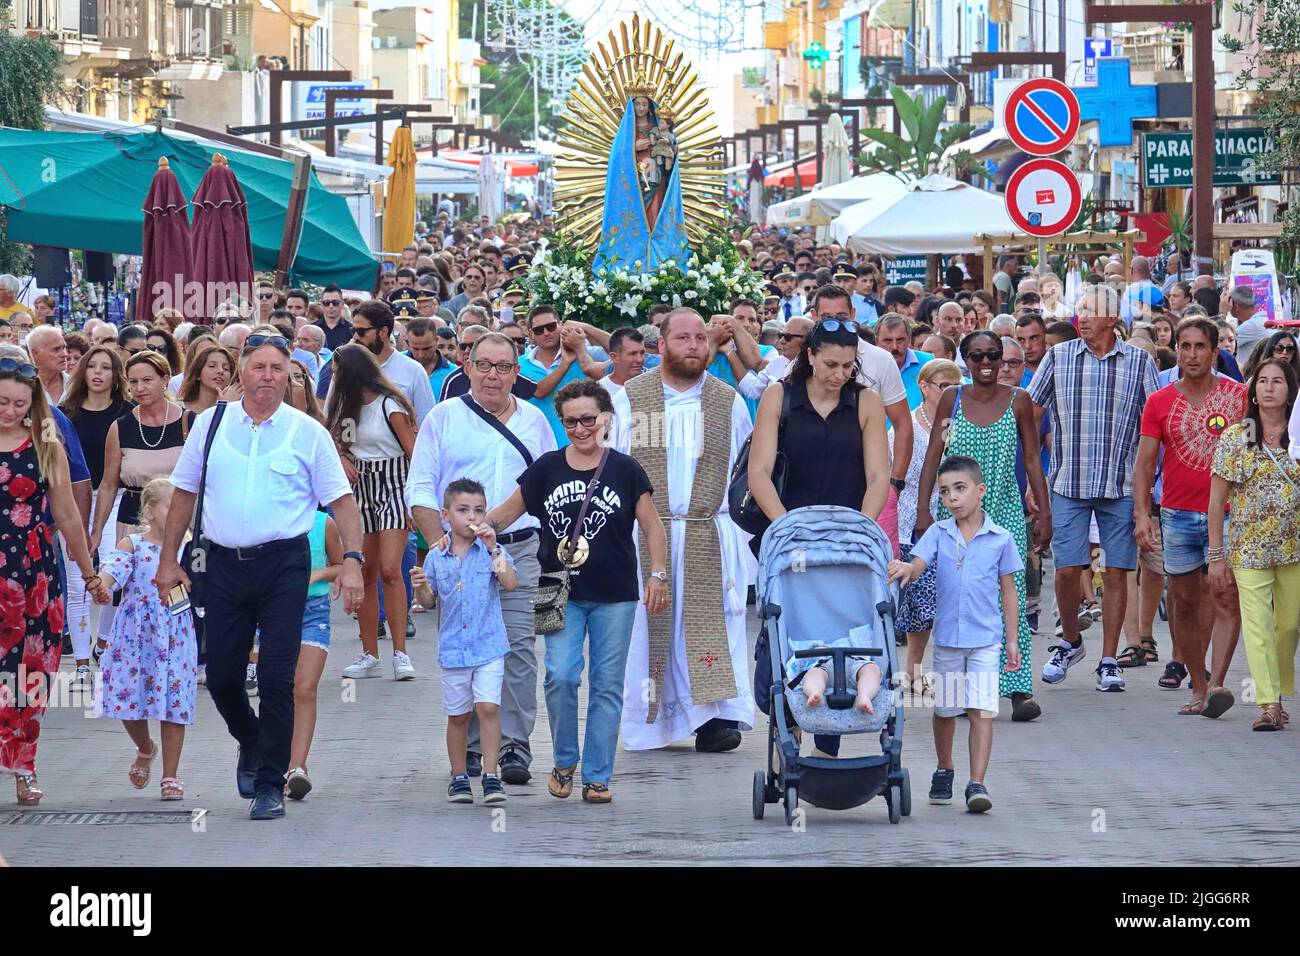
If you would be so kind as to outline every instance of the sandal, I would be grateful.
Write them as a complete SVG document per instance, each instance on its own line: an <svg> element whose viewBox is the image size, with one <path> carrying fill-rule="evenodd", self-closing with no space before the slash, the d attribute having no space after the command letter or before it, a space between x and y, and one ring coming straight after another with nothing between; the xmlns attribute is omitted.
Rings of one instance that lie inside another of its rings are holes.
<svg viewBox="0 0 1300 956"><path fill-rule="evenodd" d="M1157 681L1159 688L1176 691L1181 687L1182 683L1188 676L1186 668L1181 662L1171 661L1166 664L1164 673Z"/></svg>
<svg viewBox="0 0 1300 956"><path fill-rule="evenodd" d="M1212 690L1208 694L1202 716L1213 719L1221 716L1235 704L1235 698L1232 693L1225 688L1220 687Z"/></svg>
<svg viewBox="0 0 1300 956"><path fill-rule="evenodd" d="M1269 710L1264 710L1256 720L1252 723L1252 731L1264 731L1269 732L1282 730L1285 725L1281 716Z"/></svg>
<svg viewBox="0 0 1300 956"><path fill-rule="evenodd" d="M1154 636L1148 635L1146 636L1140 636L1139 641L1147 663L1158 663L1158 648Z"/></svg>
<svg viewBox="0 0 1300 956"><path fill-rule="evenodd" d="M155 742L151 741L153 745L152 753L147 754L137 749L137 755L128 772L128 776L133 786L137 789L143 789L150 779L151 765L158 755L160 746ZM138 762L142 759L146 762L142 765Z"/></svg>
<svg viewBox="0 0 1300 956"><path fill-rule="evenodd" d="M1181 716L1198 716L1202 715L1206 704L1205 700L1193 699L1188 702L1176 712Z"/></svg>
<svg viewBox="0 0 1300 956"><path fill-rule="evenodd" d="M1122 668L1143 667L1148 663L1146 654L1142 645L1127 645L1116 657L1116 662Z"/></svg>
<svg viewBox="0 0 1300 956"><path fill-rule="evenodd" d="M165 777L160 781L161 789L161 799L165 801L178 801L184 799L184 784L176 778L172 777Z"/></svg>
<svg viewBox="0 0 1300 956"><path fill-rule="evenodd" d="M554 766L547 783L548 792L553 796L562 799L568 798L572 794L573 784L573 773L575 766L564 769Z"/></svg>
<svg viewBox="0 0 1300 956"><path fill-rule="evenodd" d="M39 787L37 779L34 773L29 774L15 773L17 802L21 806L37 806L44 795Z"/></svg>
<svg viewBox="0 0 1300 956"><path fill-rule="evenodd" d="M606 804L612 802L612 795L607 786L597 783L583 784L582 798L584 802L600 804Z"/></svg>

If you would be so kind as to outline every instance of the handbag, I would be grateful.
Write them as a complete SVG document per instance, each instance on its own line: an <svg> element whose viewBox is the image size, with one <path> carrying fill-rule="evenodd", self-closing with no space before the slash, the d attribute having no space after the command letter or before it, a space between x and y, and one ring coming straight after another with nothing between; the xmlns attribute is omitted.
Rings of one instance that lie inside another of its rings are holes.
<svg viewBox="0 0 1300 956"><path fill-rule="evenodd" d="M740 450L730 476L727 495L729 513L734 523L747 533L755 537L762 537L771 523L751 494L748 475L750 450L753 437L751 433ZM788 418L791 398L791 390L788 384L783 383L783 396L778 428L777 452L772 467L771 480L778 497L783 499L785 495L789 466L788 460L783 450L784 429Z"/></svg>
<svg viewBox="0 0 1300 956"><path fill-rule="evenodd" d="M540 575L534 596L535 632L547 636L564 629L569 588L568 576L570 567L569 560L573 554L584 524L590 503L609 456L609 448L605 447L592 479L588 484L584 498L572 530L566 539L567 546L563 551L561 571L556 574Z"/></svg>
<svg viewBox="0 0 1300 956"><path fill-rule="evenodd" d="M190 607L198 625L206 612L204 606L206 567L206 558L208 543L202 532L202 519L208 462L214 439L228 403L220 400L215 407L213 418L205 439L199 484L196 496L194 515L190 541L182 548L181 563L190 579Z"/></svg>

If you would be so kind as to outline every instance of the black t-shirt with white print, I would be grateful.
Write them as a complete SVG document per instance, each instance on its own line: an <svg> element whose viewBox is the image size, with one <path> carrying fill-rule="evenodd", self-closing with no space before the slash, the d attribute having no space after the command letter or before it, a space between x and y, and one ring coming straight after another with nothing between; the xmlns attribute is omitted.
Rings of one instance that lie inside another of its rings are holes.
<svg viewBox="0 0 1300 956"><path fill-rule="evenodd" d="M582 532L590 549L585 563L569 572L570 598L584 602L613 603L639 600L634 528L636 503L642 495L654 490L642 466L629 456L611 449L599 484L593 494ZM541 522L540 562L543 573L556 573L562 569L557 556L558 543L571 533L595 469L576 471L567 462L564 448L543 455L517 479L528 512Z"/></svg>

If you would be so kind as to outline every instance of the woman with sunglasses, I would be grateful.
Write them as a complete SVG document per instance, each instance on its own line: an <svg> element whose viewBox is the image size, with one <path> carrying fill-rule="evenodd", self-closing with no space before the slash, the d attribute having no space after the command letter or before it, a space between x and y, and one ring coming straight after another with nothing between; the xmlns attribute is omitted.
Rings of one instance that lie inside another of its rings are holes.
<svg viewBox="0 0 1300 956"><path fill-rule="evenodd" d="M108 429L104 451L104 471L92 524L91 546L98 550L119 486L123 489L113 543L139 530L141 490L152 478L169 475L178 460L194 416L171 398L166 389L170 372L165 357L155 352L146 350L126 361L127 386L136 407L120 416Z"/></svg>
<svg viewBox="0 0 1300 956"><path fill-rule="evenodd" d="M104 472L104 456L107 434L113 423L133 407L129 397L125 368L115 348L101 345L90 349L75 368L60 407L68 417L77 433L91 478L92 494L92 515ZM78 680L87 680L91 675L91 625L85 585L80 576L80 569L74 564L67 565L68 581L67 619L71 636ZM96 630L101 637L95 656L105 647L101 636L109 634L115 608L108 605L100 609ZM101 542L97 552L98 562L106 564L117 543L114 539ZM110 509L110 518L118 507L115 494Z"/></svg>
<svg viewBox="0 0 1300 956"><path fill-rule="evenodd" d="M149 330L146 336L146 347L166 357L172 377L182 373L179 349L173 336L168 330L161 328L154 328Z"/></svg>
<svg viewBox="0 0 1300 956"><path fill-rule="evenodd" d="M35 367L11 358L0 359L0 540L11 557L0 570L0 686L11 689L0 705L0 769L15 775L18 804L34 807L43 796L35 775L35 760L42 721L54 674L58 671L65 620L64 594L52 539L56 530L64 536L68 560L77 566L96 604L105 604L110 596L96 576L81 517L72 496L68 462L61 442L47 439L55 426Z"/></svg>
<svg viewBox="0 0 1300 956"><path fill-rule="evenodd" d="M576 766L582 763L583 799L590 803L608 803L613 799L609 789L620 728L627 657L639 599L651 614L661 613L668 605L666 533L655 506L649 478L636 459L605 446L614 411L611 396L598 382L583 378L561 388L555 398L556 411L571 443L539 457L518 477L518 489L487 516L493 527L508 528L527 511L541 523L540 561L543 574L560 574L567 566L569 590L563 629L545 636L545 691L556 762L547 784L550 795L565 799L571 794ZM585 740L580 750L578 735L578 690L583 675L583 643L589 644L589 685ZM647 536L651 572L641 595L634 530L637 522ZM564 550L577 521L582 529L572 554ZM583 501L592 496L583 517Z"/></svg>
<svg viewBox="0 0 1300 956"><path fill-rule="evenodd" d="M959 347L973 382L944 391L933 420L951 422L944 441L930 441L921 474L914 537L919 537L936 520L929 505L941 459L953 455L969 456L979 463L986 487L984 510L994 522L1014 535L1023 562L1029 548L1025 517L1026 504L1016 474L1018 460L1023 460L1035 507L1037 546L1051 539L1051 516L1045 504L1049 498L1041 462L1038 430L1027 391L998 381L1003 354L1001 337L984 329L965 336ZM1018 644L1022 662L1018 671L1000 671L1000 695L1011 699L1013 721L1031 721L1042 714L1032 694L1032 635L1026 617L1026 584L1023 570L1015 574L1019 606ZM940 519L951 516L940 503Z"/></svg>
<svg viewBox="0 0 1300 956"><path fill-rule="evenodd" d="M379 677L378 634L380 606L379 589L384 589L384 608L391 626L394 680L414 680L415 672L406 651L408 595L402 573L402 560L409 535L410 522L405 503L409 463L415 443L415 411L407 395L385 376L371 351L359 342L337 348L333 357L334 374L327 405L326 425L336 443L353 487L362 519L365 593L358 611L362 650L356 661L343 671L346 678Z"/></svg>
<svg viewBox="0 0 1300 956"><path fill-rule="evenodd" d="M810 328L785 379L769 386L760 399L751 446L748 477L753 498L771 522L795 508L818 505L834 505L858 510L877 521L888 500L890 458L886 427L886 411L879 395L859 382L857 321L823 318ZM779 496L771 478L778 450L785 455L788 469L784 496ZM838 736L818 736L815 743L823 753L836 757L839 749ZM790 390L788 418L783 434L779 426L786 388ZM757 555L762 538L755 536L749 545ZM759 655L760 668L767 656ZM762 683L756 674L755 688Z"/></svg>
<svg viewBox="0 0 1300 956"><path fill-rule="evenodd" d="M1278 330L1256 345L1248 359L1244 372L1245 377L1248 381L1262 364L1269 359L1276 359L1290 366L1294 374L1300 379L1300 356L1297 352L1297 338L1292 330Z"/></svg>

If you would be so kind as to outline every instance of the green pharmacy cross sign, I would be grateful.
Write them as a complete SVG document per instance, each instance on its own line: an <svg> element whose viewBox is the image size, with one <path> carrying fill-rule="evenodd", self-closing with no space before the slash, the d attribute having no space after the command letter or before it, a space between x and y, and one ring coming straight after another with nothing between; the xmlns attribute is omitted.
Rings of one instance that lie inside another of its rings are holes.
<svg viewBox="0 0 1300 956"><path fill-rule="evenodd" d="M1258 167L1261 156L1277 151L1277 143L1264 128L1249 127L1219 130L1215 132L1214 186L1273 185L1280 183L1280 177L1276 171L1262 171ZM1146 133L1143 137L1142 150L1145 188L1186 188L1192 186L1192 132Z"/></svg>
<svg viewBox="0 0 1300 956"><path fill-rule="evenodd" d="M814 41L802 54L804 60L808 61L811 69L816 70L822 69L825 64L829 59L830 53L819 41Z"/></svg>

